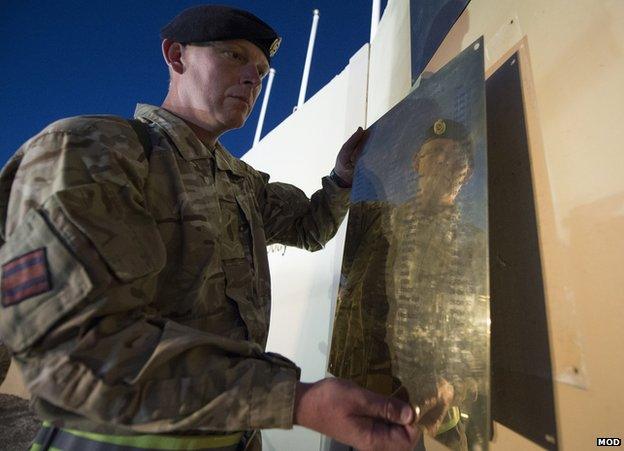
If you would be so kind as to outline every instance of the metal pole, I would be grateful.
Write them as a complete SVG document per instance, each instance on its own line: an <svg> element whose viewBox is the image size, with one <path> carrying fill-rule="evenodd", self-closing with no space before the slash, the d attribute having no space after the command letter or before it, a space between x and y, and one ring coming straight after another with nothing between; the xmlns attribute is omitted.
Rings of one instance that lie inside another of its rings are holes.
<svg viewBox="0 0 624 451"><path fill-rule="evenodd" d="M379 21L380 21L380 14L381 0L373 0L372 7L371 23L370 34L370 42L372 42L376 34Z"/></svg>
<svg viewBox="0 0 624 451"><path fill-rule="evenodd" d="M273 81L276 71L274 68L270 68L269 73L266 89L262 104L259 118L254 139L253 146L255 146L260 140L261 133L268 103L272 86Z"/></svg>
<svg viewBox="0 0 624 451"><path fill-rule="evenodd" d="M319 17L319 10L315 9L313 12L313 21L308 46L307 53L302 79L298 101L297 108L300 108L304 104L308 81L309 74L313 51L316 33Z"/></svg>

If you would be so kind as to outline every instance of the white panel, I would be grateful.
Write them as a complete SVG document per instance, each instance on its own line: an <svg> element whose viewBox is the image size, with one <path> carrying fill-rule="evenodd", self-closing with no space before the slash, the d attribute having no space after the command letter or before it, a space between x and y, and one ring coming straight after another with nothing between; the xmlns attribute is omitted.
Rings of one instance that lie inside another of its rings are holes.
<svg viewBox="0 0 624 451"><path fill-rule="evenodd" d="M352 58L347 68L268 135L244 156L244 160L256 168L272 175L271 180L293 183L310 195L321 186L320 179L332 170L340 146L360 124L364 126L368 62L368 44ZM302 368L302 381L310 382L325 378L333 304L336 296L344 238L343 226L339 234L323 250L313 253L289 247L271 246L269 256L271 270L272 296L271 326L267 346L268 350L282 354L296 362ZM263 431L264 450L319 450L321 435L299 427L291 431L271 430Z"/></svg>
<svg viewBox="0 0 624 451"><path fill-rule="evenodd" d="M407 95L411 86L410 26L409 11L409 0L389 0L377 30L375 38L371 44L370 57L367 126L373 123Z"/></svg>
<svg viewBox="0 0 624 451"><path fill-rule="evenodd" d="M347 99L347 104L345 122L344 137L347 138L359 127L366 127L367 92L368 86L369 46L365 44L350 60ZM332 261L332 280L330 294L331 292L331 307L329 319L329 330L327 343L325 367L327 367L328 359L328 349L331 342L331 333L333 329L333 322L341 271L341 266L348 219L348 215L341 225L333 241L335 245L335 252Z"/></svg>
<svg viewBox="0 0 624 451"><path fill-rule="evenodd" d="M369 53L369 46L365 45L350 59L346 114L345 121L345 138L360 126L365 128L366 124L367 93L368 85ZM331 262L332 276L330 293L331 299L331 306L328 321L329 326L326 344L323 348L325 363L323 367L327 368L336 303L341 271L341 267L348 220L348 214L333 240L334 246L334 255ZM321 436L321 450L328 450L330 445L329 437ZM328 377L332 375L327 373Z"/></svg>

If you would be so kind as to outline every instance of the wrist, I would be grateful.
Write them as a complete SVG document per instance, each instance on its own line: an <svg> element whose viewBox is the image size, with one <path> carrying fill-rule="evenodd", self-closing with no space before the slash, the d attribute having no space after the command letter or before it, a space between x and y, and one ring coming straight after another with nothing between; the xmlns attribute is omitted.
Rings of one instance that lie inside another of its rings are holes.
<svg viewBox="0 0 624 451"><path fill-rule="evenodd" d="M297 382L295 389L295 396L293 414L293 424L302 425L301 421L304 420L304 414L307 408L306 405L309 397L308 393L314 384L308 383Z"/></svg>

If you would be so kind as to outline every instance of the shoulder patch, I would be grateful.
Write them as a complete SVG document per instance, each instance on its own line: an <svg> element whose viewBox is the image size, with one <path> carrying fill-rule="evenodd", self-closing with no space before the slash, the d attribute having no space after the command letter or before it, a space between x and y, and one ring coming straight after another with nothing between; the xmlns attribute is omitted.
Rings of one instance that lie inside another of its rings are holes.
<svg viewBox="0 0 624 451"><path fill-rule="evenodd" d="M25 300L40 294L50 291L52 287L46 251L44 247L22 255L2 265L2 274L0 282L0 289L2 298L1 302L4 307L15 305Z"/></svg>

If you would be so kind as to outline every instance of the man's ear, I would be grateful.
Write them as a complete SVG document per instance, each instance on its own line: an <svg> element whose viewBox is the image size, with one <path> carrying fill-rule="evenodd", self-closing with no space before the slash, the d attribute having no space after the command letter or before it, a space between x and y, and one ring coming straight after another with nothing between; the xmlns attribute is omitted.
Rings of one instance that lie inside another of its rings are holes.
<svg viewBox="0 0 624 451"><path fill-rule="evenodd" d="M168 66L176 73L181 74L184 72L184 65L182 61L183 46L179 43L165 38L162 42L162 50L163 56Z"/></svg>

